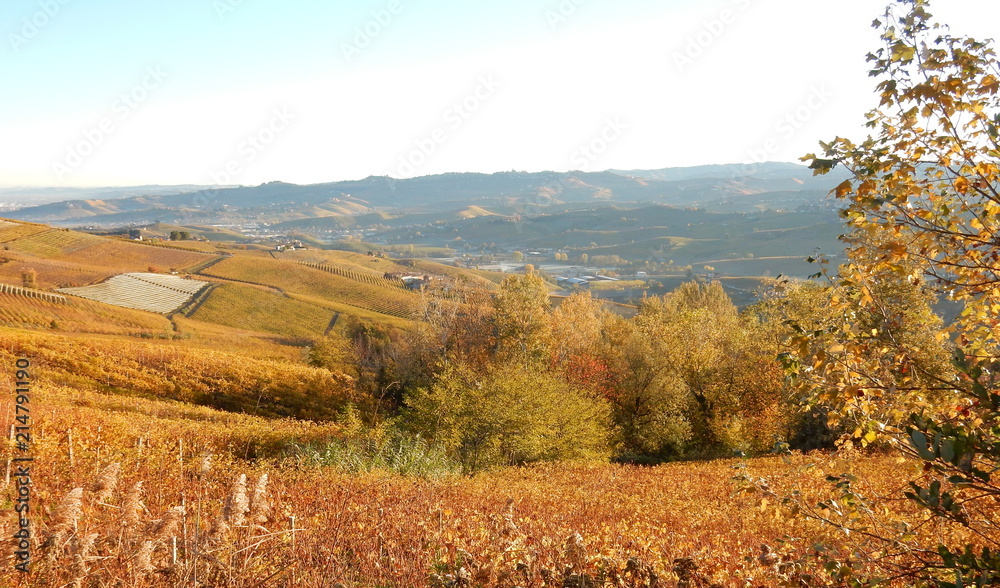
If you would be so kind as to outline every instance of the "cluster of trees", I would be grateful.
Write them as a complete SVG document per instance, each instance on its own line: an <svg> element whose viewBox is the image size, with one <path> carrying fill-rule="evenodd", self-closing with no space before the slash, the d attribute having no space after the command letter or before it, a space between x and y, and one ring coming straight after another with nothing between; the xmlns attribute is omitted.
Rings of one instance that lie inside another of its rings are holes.
<svg viewBox="0 0 1000 588"><path fill-rule="evenodd" d="M822 406L800 412L797 389L790 387L778 355L789 351L785 343L796 325L821 324L830 305L827 291L809 285L777 284L769 298L740 313L718 282L688 282L670 294L645 299L632 319L608 311L585 291L551 304L547 283L537 274L508 277L494 293L456 288L425 293L423 320L415 331L391 333L372 325L354 324L344 337L336 334L318 343L311 351L312 364L349 370L369 402L363 411L372 422L388 419L396 426L441 444L468 470L542 460L593 458L648 462L685 457L765 451L782 442L804 447L831 446L837 432L857 424L847 421L827 427ZM907 312L920 314L920 323L899 324L899 332L939 360L943 353L941 341L910 331L935 319L928 306L929 298L915 295Z"/></svg>

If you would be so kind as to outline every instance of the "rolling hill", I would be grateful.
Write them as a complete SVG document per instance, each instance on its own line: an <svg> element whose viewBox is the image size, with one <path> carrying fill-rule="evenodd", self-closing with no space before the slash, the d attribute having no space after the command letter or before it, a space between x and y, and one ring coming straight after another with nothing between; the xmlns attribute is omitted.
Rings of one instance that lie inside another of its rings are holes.
<svg viewBox="0 0 1000 588"><path fill-rule="evenodd" d="M5 248L0 259L0 326L80 336L103 335L159 339L187 347L213 349L239 347L249 354L262 357L301 360L302 348L330 332L344 316L392 328L410 329L421 299L398 278L385 275L418 274L494 287L501 276L423 261L395 260L386 257L341 251L307 250L274 251L251 248L207 252L185 249L192 245L213 245L201 242L149 243L52 228L47 225L0 219L0 243Z"/></svg>
<svg viewBox="0 0 1000 588"><path fill-rule="evenodd" d="M68 225L116 226L160 222L183 224L208 224L238 220L275 223L334 217L355 217L389 211L442 214L451 211L473 217L488 212L503 214L532 214L561 204L656 203L729 211L786 210L816 202L840 181L840 172L816 179L805 166L783 163L599 172L543 172L453 173L402 179L374 176L358 180L302 185L274 182L260 185L190 191L190 186L171 195L161 191L114 199L78 199L27 207L8 213L11 218ZM378 218L368 218L364 222L373 225Z"/></svg>

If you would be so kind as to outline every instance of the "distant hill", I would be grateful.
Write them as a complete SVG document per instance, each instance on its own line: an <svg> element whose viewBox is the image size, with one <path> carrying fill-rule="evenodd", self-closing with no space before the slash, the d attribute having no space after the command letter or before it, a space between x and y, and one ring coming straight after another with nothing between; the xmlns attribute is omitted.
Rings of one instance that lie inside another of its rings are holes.
<svg viewBox="0 0 1000 588"><path fill-rule="evenodd" d="M531 214L553 206L604 203L658 203L727 211L782 210L818 203L839 180L839 175L816 177L805 166L788 163L763 163L750 165L723 165L653 170L628 170L596 172L548 172L450 173L406 179L373 176L359 180L301 185L273 181L259 186L200 189L179 186L171 194L169 188L124 188L114 192L90 194L86 197L22 208L7 214L8 218L65 225L116 226L160 222L189 225L241 221L259 221L273 223L322 218L344 227L356 223L331 219L391 212L438 214L451 211L465 211L466 217L487 214Z"/></svg>

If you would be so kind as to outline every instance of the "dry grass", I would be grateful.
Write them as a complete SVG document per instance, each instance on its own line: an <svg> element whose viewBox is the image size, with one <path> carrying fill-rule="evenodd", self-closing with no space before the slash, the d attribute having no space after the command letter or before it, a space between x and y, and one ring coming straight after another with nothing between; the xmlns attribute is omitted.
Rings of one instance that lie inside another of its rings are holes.
<svg viewBox="0 0 1000 588"><path fill-rule="evenodd" d="M341 374L286 361L252 358L240 354L126 340L53 335L0 329L0 365L13 365L16 357L28 356L37 367L39 381L45 385L131 396L176 400L238 412L271 416L290 416L313 419L328 419L335 415L347 402L356 400L351 379Z"/></svg>
<svg viewBox="0 0 1000 588"><path fill-rule="evenodd" d="M331 468L308 467L292 458L246 462L250 445L268 437L274 447L296 440L323 440L337 435L338 428L288 420L270 421L194 407L40 385L35 395L35 523L49 543L36 545L36 570L25 581L32 586L169 586L184 585L243 586L369 587L384 586L709 586L779 586L782 557L818 531L809 523L791 520L759 495L738 494L733 480L743 462L731 460L646 467L580 463L509 469L466 478L421 479L380 474L344 475ZM799 488L811 501L819 498L826 474L860 470L880 492L894 492L911 466L887 457L793 456L791 466L774 457L749 460L750 473L770 478L777 494ZM4 393L0 415L11 418L10 394ZM15 579L10 565L0 565L7 583ZM923 516L892 505L913 521ZM69 464L68 445L73 442L75 463Z"/></svg>

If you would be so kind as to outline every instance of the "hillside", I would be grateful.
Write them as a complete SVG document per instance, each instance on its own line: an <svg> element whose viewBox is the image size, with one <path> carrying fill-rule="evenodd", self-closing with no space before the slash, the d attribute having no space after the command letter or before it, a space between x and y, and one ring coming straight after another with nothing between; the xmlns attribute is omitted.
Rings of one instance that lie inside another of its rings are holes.
<svg viewBox="0 0 1000 588"><path fill-rule="evenodd" d="M817 202L839 182L839 173L816 179L805 166L783 163L600 172L501 172L490 174L454 173L403 179L374 176L358 180L302 185L275 182L254 186L192 191L188 188L171 195L159 192L114 199L78 199L23 208L9 213L10 218L70 225L86 224L105 226L162 222L186 225L250 221L274 223L304 221L296 226L309 226L318 219L336 226L352 225L351 217L384 213L480 215L531 213L567 204L656 203L743 212L792 208ZM379 219L370 216L361 223L374 225Z"/></svg>
<svg viewBox="0 0 1000 588"><path fill-rule="evenodd" d="M389 243L399 242L430 246L449 244L471 254L510 251L552 250L566 251L575 264L583 253L589 256L617 256L634 263L672 261L678 266L720 263L720 270L728 275L753 276L785 274L802 277L815 272L804 260L819 250L834 258L844 249L838 238L844 230L838 216L832 211L820 210L744 213L720 213L659 205L632 208L621 206L564 211L523 218L488 216L413 228L387 230L376 233L377 237Z"/></svg>
<svg viewBox="0 0 1000 588"><path fill-rule="evenodd" d="M493 288L501 277L424 261L406 261L344 251L227 249L222 253L210 242L189 241L156 243L96 235L0 218L0 243L4 248L0 270L0 325L51 332L161 338L187 347L220 348L236 342L249 353L260 356L301 359L301 349L334 329L341 318L349 317L393 328L409 329L421 298L396 278L385 278L386 274L431 276ZM159 231L178 230L172 225L160 225ZM23 287L30 273L33 287ZM187 249L193 245L206 251Z"/></svg>

